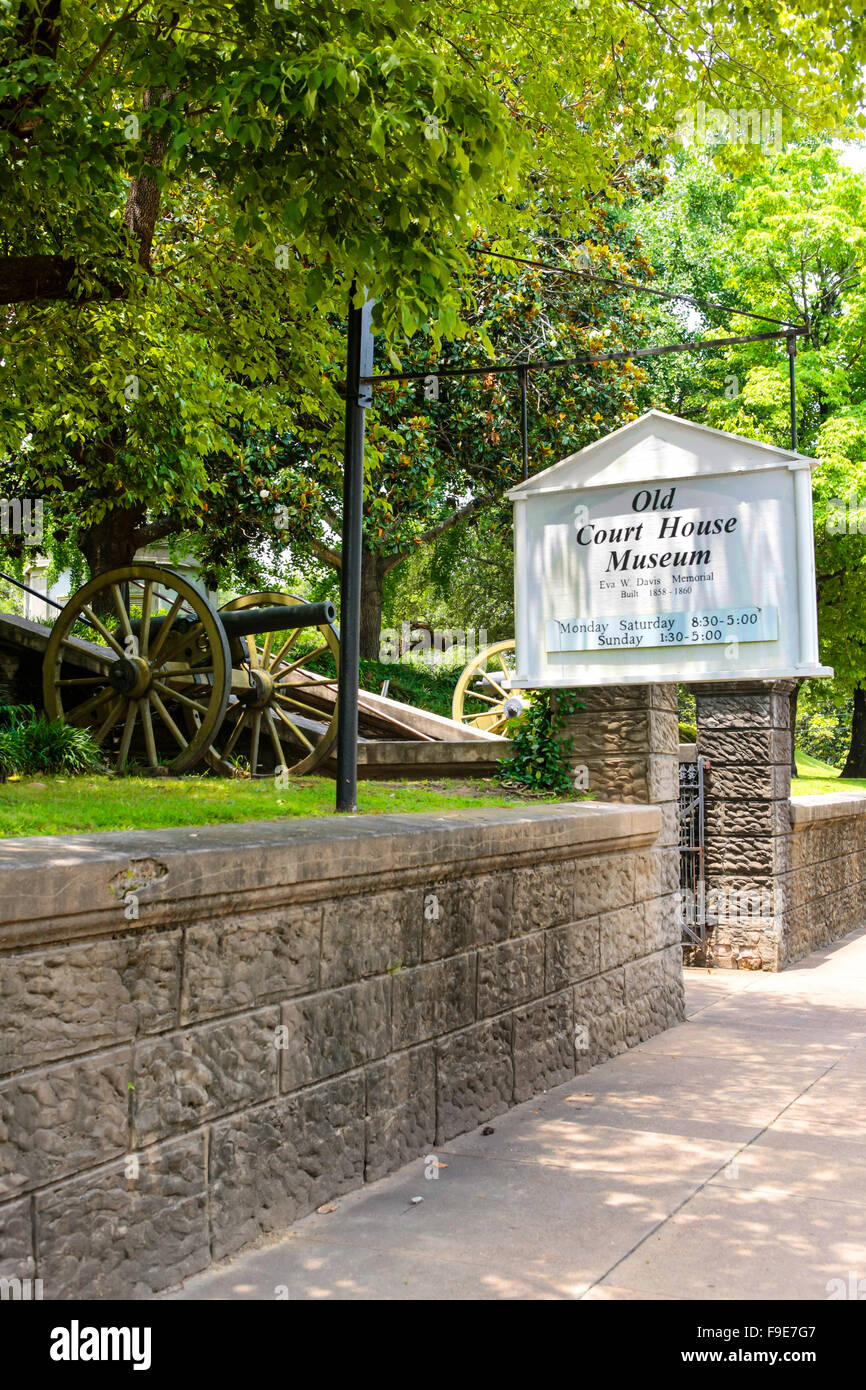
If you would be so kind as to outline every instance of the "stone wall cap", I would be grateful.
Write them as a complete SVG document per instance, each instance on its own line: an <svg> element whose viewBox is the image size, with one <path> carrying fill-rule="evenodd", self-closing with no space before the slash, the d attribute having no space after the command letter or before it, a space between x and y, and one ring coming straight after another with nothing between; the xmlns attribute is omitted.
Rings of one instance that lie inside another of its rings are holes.
<svg viewBox="0 0 866 1390"><path fill-rule="evenodd" d="M794 829L802 829L811 824L818 822L849 818L866 815L866 791L849 791L822 795L818 794L792 797L790 802L791 810L791 821Z"/></svg>
<svg viewBox="0 0 866 1390"><path fill-rule="evenodd" d="M0 842L0 946L130 930L234 912L252 911L353 892L375 892L445 877L451 872L491 872L547 857L552 860L641 849L655 842L662 825L661 811L657 806L582 802L433 813L340 816L79 835L14 838ZM124 894L135 892L139 918L124 920Z"/></svg>

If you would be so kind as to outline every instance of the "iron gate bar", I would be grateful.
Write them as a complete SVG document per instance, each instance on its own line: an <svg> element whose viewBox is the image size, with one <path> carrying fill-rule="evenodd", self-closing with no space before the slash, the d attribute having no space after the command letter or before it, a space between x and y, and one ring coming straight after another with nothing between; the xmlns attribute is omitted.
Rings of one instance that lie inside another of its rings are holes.
<svg viewBox="0 0 866 1390"><path fill-rule="evenodd" d="M698 945L703 945L706 935L706 910L704 844L704 772L707 760L698 755L693 762L680 762L679 768L678 826L679 830L681 912L681 925L683 933Z"/></svg>

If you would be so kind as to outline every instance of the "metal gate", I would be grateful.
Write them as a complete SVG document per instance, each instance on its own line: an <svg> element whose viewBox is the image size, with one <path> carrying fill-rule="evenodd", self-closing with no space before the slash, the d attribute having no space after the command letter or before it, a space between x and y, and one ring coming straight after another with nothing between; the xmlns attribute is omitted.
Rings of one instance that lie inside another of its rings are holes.
<svg viewBox="0 0 866 1390"><path fill-rule="evenodd" d="M681 922L684 940L703 945L706 935L706 902L704 864L704 774L706 759L697 755L694 760L679 762L679 838L680 860L680 900Z"/></svg>

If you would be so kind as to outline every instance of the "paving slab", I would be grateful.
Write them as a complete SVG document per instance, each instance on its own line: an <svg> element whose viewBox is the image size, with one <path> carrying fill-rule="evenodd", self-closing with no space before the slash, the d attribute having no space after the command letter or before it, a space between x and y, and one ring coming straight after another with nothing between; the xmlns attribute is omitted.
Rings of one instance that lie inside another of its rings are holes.
<svg viewBox="0 0 866 1390"><path fill-rule="evenodd" d="M757 1019L736 1020L718 1015L714 1009L712 1014L695 1018L647 1041L640 1048L641 1055L700 1056L730 1059L739 1063L752 1061L765 1066L770 1042L774 1059L802 1059L818 1068L845 1060L866 1040L857 1029L847 1028L834 1015L832 1024L826 1016L818 1032L804 1037L804 1029L794 1024L786 1028L781 1020L768 1019L763 1026Z"/></svg>
<svg viewBox="0 0 866 1390"><path fill-rule="evenodd" d="M851 1271L866 1272L866 1208L810 1197L795 1198L783 1191L770 1195L759 1189L733 1190L733 1184L726 1191L715 1185L699 1192L631 1254L617 1265L610 1281L637 1293L711 1300L826 1300L831 1279L847 1279Z"/></svg>
<svg viewBox="0 0 866 1390"><path fill-rule="evenodd" d="M678 1126L674 1132L688 1133L692 1125L700 1138L715 1133L741 1136L744 1128L754 1133L771 1123L788 1106L792 1105L820 1071L792 1060L769 1069L755 1061L734 1066L727 1060L704 1056L668 1056L657 1053L650 1057L628 1055L609 1065L606 1076L600 1077L593 1071L582 1079L584 1089L556 1098L562 1115L575 1124L589 1122L671 1133L671 1124Z"/></svg>
<svg viewBox="0 0 866 1390"><path fill-rule="evenodd" d="M724 1167L710 1178L708 1186L735 1193L746 1191L755 1193L769 1204L785 1198L820 1198L830 1202L842 1202L866 1209L866 1143L861 1148L840 1153L836 1144L829 1144L822 1152L820 1148L790 1148L790 1141L784 1145L768 1144L764 1135L742 1149Z"/></svg>
<svg viewBox="0 0 866 1390"><path fill-rule="evenodd" d="M553 1112L530 1128L519 1122L511 1126L500 1120L493 1135L485 1135L477 1131L450 1142L448 1152L475 1156L488 1161L498 1160L563 1167L576 1174L607 1174L613 1179L623 1178L642 1188L668 1180L671 1175L697 1183L711 1178L739 1152L744 1142L740 1136L717 1138L692 1137L650 1130L631 1130L594 1123L578 1124Z"/></svg>
<svg viewBox="0 0 866 1390"><path fill-rule="evenodd" d="M834 1069L819 1080L807 1091L790 1105L779 1118L777 1127L780 1132L833 1135L866 1142L866 1114L863 1109L866 1096L866 1073L846 1073L839 1076Z"/></svg>
<svg viewBox="0 0 866 1390"><path fill-rule="evenodd" d="M578 1183L571 1172L555 1166L487 1160L443 1151L445 1167L436 1181L425 1181L423 1159L361 1193L342 1199L337 1212L309 1217L295 1224L293 1239L261 1253L258 1267L266 1288L303 1279L303 1262L321 1252L330 1266L360 1278L373 1250L400 1257L400 1266L417 1286L448 1288L450 1275L465 1262L474 1269L476 1280L486 1279L487 1296L511 1297L518 1284L542 1297L576 1297L602 1277L620 1252L640 1242L681 1205L695 1185L669 1169L650 1173L640 1182L630 1173L618 1179L608 1171L584 1171ZM236 1276L230 1267L223 1275L204 1276L213 1291L230 1288ZM439 1284L432 1284L423 1272L441 1266ZM317 1287L322 1287L323 1269L314 1270ZM459 1250L455 1250L454 1227L461 1231ZM333 1264L333 1247L339 1247L342 1258Z"/></svg>
<svg viewBox="0 0 866 1390"><path fill-rule="evenodd" d="M295 1224L290 1231L186 1281L164 1297L189 1300L455 1300L826 1299L833 1280L866 1277L866 933L857 932L778 975L698 970L685 972L690 1021L499 1117L490 1124L436 1149L438 1179L421 1159Z"/></svg>
<svg viewBox="0 0 866 1390"><path fill-rule="evenodd" d="M471 1301L494 1299L549 1300L578 1297L584 1286L581 1282L570 1290L517 1268L506 1274L485 1267L480 1263L420 1259L394 1249L360 1248L346 1244L292 1238L244 1257L242 1269L234 1265L206 1276L206 1290L194 1292L189 1288L174 1297L237 1301L430 1301L442 1297L445 1289L450 1300Z"/></svg>
<svg viewBox="0 0 866 1390"><path fill-rule="evenodd" d="M689 971L689 987L686 998L686 1018L694 1016L732 994L739 994L754 987L754 977L749 973L730 970L707 970L696 968Z"/></svg>

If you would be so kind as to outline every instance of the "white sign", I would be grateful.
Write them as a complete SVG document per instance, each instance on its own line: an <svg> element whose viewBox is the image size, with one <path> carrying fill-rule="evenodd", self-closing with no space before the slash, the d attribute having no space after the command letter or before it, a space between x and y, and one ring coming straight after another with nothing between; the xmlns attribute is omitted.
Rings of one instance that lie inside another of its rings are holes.
<svg viewBox="0 0 866 1390"><path fill-rule="evenodd" d="M645 416L514 489L515 517L515 589L518 673L511 684L526 687L770 678L831 674L818 664L810 469L811 459L655 412Z"/></svg>

